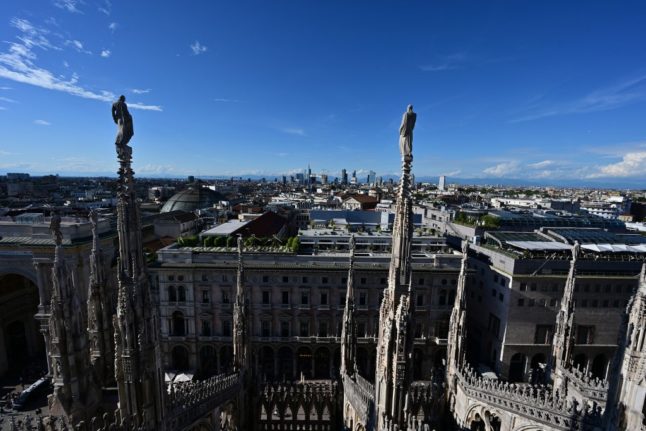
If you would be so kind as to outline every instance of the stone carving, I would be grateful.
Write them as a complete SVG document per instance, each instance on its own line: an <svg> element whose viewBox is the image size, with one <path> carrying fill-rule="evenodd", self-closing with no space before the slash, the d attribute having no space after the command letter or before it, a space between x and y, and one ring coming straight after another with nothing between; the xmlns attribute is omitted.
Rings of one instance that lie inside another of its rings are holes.
<svg viewBox="0 0 646 431"><path fill-rule="evenodd" d="M403 115L402 122L400 128L400 137L399 142L402 159L408 161L412 161L413 139L413 131L416 120L416 114L413 110L413 106L408 104L407 111Z"/></svg>
<svg viewBox="0 0 646 431"><path fill-rule="evenodd" d="M125 102L125 96L121 95L117 101L112 104L112 116L113 120L118 127L118 131L115 142L119 156L124 155L130 155L132 151L128 144L134 134L133 121L132 117L128 110L127 105Z"/></svg>

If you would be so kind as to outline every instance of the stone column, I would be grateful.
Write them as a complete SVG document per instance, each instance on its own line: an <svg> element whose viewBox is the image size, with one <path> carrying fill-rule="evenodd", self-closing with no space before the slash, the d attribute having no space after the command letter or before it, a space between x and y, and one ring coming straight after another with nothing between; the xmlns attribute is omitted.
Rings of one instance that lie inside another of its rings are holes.
<svg viewBox="0 0 646 431"><path fill-rule="evenodd" d="M33 264L36 272L38 293L39 293L39 311L40 313L44 312L44 308L48 298L46 294L46 289L45 282L46 278L43 275L43 271L44 266L43 262L35 261Z"/></svg>

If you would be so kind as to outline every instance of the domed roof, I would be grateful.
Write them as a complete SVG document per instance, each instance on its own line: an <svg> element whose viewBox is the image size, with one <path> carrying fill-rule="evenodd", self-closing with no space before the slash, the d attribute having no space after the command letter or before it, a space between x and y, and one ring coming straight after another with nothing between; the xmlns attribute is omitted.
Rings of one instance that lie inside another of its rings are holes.
<svg viewBox="0 0 646 431"><path fill-rule="evenodd" d="M179 210L189 212L202 208L211 207L216 203L224 198L221 194L205 187L197 186L190 186L190 187L175 194L164 204L160 212L163 213Z"/></svg>

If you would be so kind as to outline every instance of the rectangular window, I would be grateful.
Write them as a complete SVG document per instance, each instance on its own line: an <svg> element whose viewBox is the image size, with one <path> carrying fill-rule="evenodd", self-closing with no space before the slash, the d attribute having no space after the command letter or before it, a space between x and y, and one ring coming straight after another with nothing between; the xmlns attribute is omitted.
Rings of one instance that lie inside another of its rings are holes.
<svg viewBox="0 0 646 431"><path fill-rule="evenodd" d="M281 327L280 325L281 331L281 337L289 337L290 333L290 326L288 321L281 321Z"/></svg>
<svg viewBox="0 0 646 431"><path fill-rule="evenodd" d="M534 344L551 344L553 336L553 325L536 325L534 341Z"/></svg>
<svg viewBox="0 0 646 431"><path fill-rule="evenodd" d="M327 321L321 321L320 320L318 330L319 328L318 335L320 337L327 337L328 335L328 325Z"/></svg>
<svg viewBox="0 0 646 431"><path fill-rule="evenodd" d="M229 320L225 320L222 322L222 326L223 330L222 332L224 337L230 337L231 335L231 321Z"/></svg>
<svg viewBox="0 0 646 431"><path fill-rule="evenodd" d="M202 303L206 304L209 303L209 291L207 290L203 290L202 293Z"/></svg>
<svg viewBox="0 0 646 431"><path fill-rule="evenodd" d="M416 323L415 331L414 336L416 338L422 338L422 324L420 323Z"/></svg>
<svg viewBox="0 0 646 431"><path fill-rule="evenodd" d="M557 305L557 299L553 298L551 299L550 300L550 306L552 307L556 307Z"/></svg>
<svg viewBox="0 0 646 431"><path fill-rule="evenodd" d="M530 286L530 290L532 291L536 291L537 289L537 284L535 283L531 283Z"/></svg>
<svg viewBox="0 0 646 431"><path fill-rule="evenodd" d="M288 283L288 278L287 276L283 276L282 278L282 282L284 283Z"/></svg>
<svg viewBox="0 0 646 431"><path fill-rule="evenodd" d="M418 294L416 300L416 306L418 306L420 307L424 305L424 295L422 294Z"/></svg>
<svg viewBox="0 0 646 431"><path fill-rule="evenodd" d="M361 278L360 281L361 284L364 285L365 285L367 281L366 278Z"/></svg>
<svg viewBox="0 0 646 431"><path fill-rule="evenodd" d="M497 291L494 289L492 289L491 292L491 296L495 297L497 295Z"/></svg>
<svg viewBox="0 0 646 431"><path fill-rule="evenodd" d="M262 304L268 305L269 303L270 305L270 291L265 290L265 291L262 292Z"/></svg>
<svg viewBox="0 0 646 431"><path fill-rule="evenodd" d="M578 325L576 332L576 344L593 344L594 334L594 326L588 326Z"/></svg>
<svg viewBox="0 0 646 431"><path fill-rule="evenodd" d="M229 294L228 290L222 290L222 303L225 304L229 304L230 300L229 299Z"/></svg>
<svg viewBox="0 0 646 431"><path fill-rule="evenodd" d="M309 305L309 294L305 292L301 292L301 305Z"/></svg>
<svg viewBox="0 0 646 431"><path fill-rule="evenodd" d="M289 292L287 291L283 291L282 294L282 304L284 305L288 305L289 303Z"/></svg>
<svg viewBox="0 0 646 431"><path fill-rule="evenodd" d="M303 276L302 279L302 283L308 283L308 278L307 276Z"/></svg>
<svg viewBox="0 0 646 431"><path fill-rule="evenodd" d="M203 274L202 273L201 278L203 282L207 282L208 281L208 277L207 274Z"/></svg>
<svg viewBox="0 0 646 431"><path fill-rule="evenodd" d="M202 336L211 336L211 322L206 320L202 320L202 324L201 333Z"/></svg>
<svg viewBox="0 0 646 431"><path fill-rule="evenodd" d="M490 312L488 327L489 331L497 337L499 336L500 324L500 319L496 316L491 313Z"/></svg>
<svg viewBox="0 0 646 431"><path fill-rule="evenodd" d="M357 337L365 337L366 333L366 323L364 322L358 322L357 327Z"/></svg>
<svg viewBox="0 0 646 431"><path fill-rule="evenodd" d="M424 280L423 278L419 278L418 283L420 285L424 285Z"/></svg>
<svg viewBox="0 0 646 431"><path fill-rule="evenodd" d="M524 298L519 298L518 301L518 306L520 306L520 307L524 306Z"/></svg>
<svg viewBox="0 0 646 431"><path fill-rule="evenodd" d="M271 322L267 320L263 320L262 322L261 320L261 336L264 337L269 337L271 333L271 329L270 324Z"/></svg>
<svg viewBox="0 0 646 431"><path fill-rule="evenodd" d="M340 292L339 295L339 307L344 307L345 305L345 293Z"/></svg>
<svg viewBox="0 0 646 431"><path fill-rule="evenodd" d="M327 305L328 303L328 296L327 292L322 292L320 296L320 304L323 305Z"/></svg>
<svg viewBox="0 0 646 431"><path fill-rule="evenodd" d="M359 305L362 306L368 305L367 304L367 292L363 291L362 290L359 294Z"/></svg>
<svg viewBox="0 0 646 431"><path fill-rule="evenodd" d="M380 284L383 285L387 284L386 283L386 278L381 278L380 280Z"/></svg>
<svg viewBox="0 0 646 431"><path fill-rule="evenodd" d="M322 277L322 284L328 284L328 277Z"/></svg>
<svg viewBox="0 0 646 431"><path fill-rule="evenodd" d="M499 293L498 298L500 302L503 302L504 300L504 295L501 293Z"/></svg>
<svg viewBox="0 0 646 431"><path fill-rule="evenodd" d="M300 321L300 330L299 335L302 337L308 337L309 335L309 322L307 321Z"/></svg>
<svg viewBox="0 0 646 431"><path fill-rule="evenodd" d="M266 275L262 277L262 282L264 283L268 283L269 281L269 276L266 276Z"/></svg>
<svg viewBox="0 0 646 431"><path fill-rule="evenodd" d="M526 291L527 289L527 284L523 282L524 283L520 283L519 290L522 291Z"/></svg>

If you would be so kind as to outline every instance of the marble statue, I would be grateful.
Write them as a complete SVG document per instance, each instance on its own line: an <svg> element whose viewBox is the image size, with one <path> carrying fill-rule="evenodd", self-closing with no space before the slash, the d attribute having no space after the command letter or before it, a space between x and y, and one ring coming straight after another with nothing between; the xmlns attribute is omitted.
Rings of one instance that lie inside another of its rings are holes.
<svg viewBox="0 0 646 431"><path fill-rule="evenodd" d="M114 121L118 126L118 131L115 142L118 152L120 158L124 152L130 153L131 151L127 145L134 134L133 123L132 117L128 110L127 105L125 102L125 96L121 95L117 101L112 106L112 116Z"/></svg>
<svg viewBox="0 0 646 431"><path fill-rule="evenodd" d="M413 132L416 120L416 114L413 110L413 106L409 104L407 110L403 116L400 128L400 150L402 157L405 161L412 161L412 154Z"/></svg>

